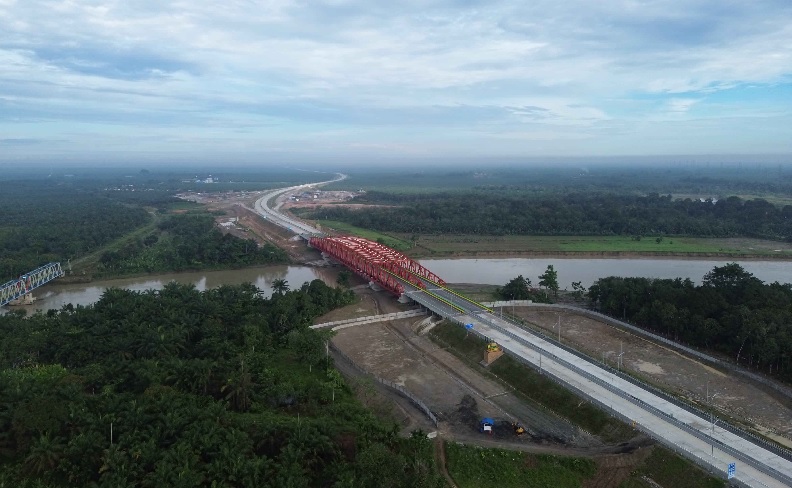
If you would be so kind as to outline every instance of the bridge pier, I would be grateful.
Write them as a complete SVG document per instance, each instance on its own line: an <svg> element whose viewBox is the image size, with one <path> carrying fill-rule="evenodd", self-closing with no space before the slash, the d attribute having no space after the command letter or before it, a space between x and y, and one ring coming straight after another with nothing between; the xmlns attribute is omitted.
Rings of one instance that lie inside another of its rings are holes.
<svg viewBox="0 0 792 488"><path fill-rule="evenodd" d="M24 295L9 302L8 305L14 306L25 305L32 305L36 300L31 291Z"/></svg>

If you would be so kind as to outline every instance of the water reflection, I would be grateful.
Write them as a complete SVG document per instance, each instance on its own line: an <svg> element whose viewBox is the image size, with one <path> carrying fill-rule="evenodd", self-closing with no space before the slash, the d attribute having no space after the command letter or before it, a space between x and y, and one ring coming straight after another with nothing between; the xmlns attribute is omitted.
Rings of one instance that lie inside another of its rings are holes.
<svg viewBox="0 0 792 488"><path fill-rule="evenodd" d="M556 268L561 289L571 289L572 281L581 281L587 288L600 277L613 276L639 276L659 278L689 278L698 284L704 275L714 267L728 264L728 260L644 259L620 259L504 258L500 259L453 259L423 260L422 264L450 283L473 283L501 285L520 274L531 279L534 285L538 285L539 277L551 263ZM117 287L140 291L151 289L161 289L169 282L191 283L200 291L217 287L223 284L253 283L268 297L272 292L272 282L276 279L286 279L291 288L297 288L305 282L318 278L331 285L335 284L340 267L320 268L297 266L270 266L237 270L167 274L145 277L101 281L88 284L61 285L56 283L48 285L33 293L38 298L34 306L21 306L30 312L37 310L60 309L64 304L86 305L96 302L107 287ZM792 282L792 262L760 261L747 261L738 263L764 282ZM6 313L7 307L2 307L0 314Z"/></svg>
<svg viewBox="0 0 792 488"><path fill-rule="evenodd" d="M181 283L193 284L199 291L215 288L224 284L252 283L267 296L272 295L272 282L277 279L285 279L292 289L300 287L304 283L318 278L331 285L335 284L339 268L318 268L298 266L271 266L234 270L164 274L152 276L99 281L88 284L49 284L34 292L37 301L32 305L17 307L26 309L29 313L36 310L59 309L69 303L75 305L88 305L97 302L107 288L116 287L139 291L151 289L162 289L168 282L175 281ZM9 309L2 307L0 315Z"/></svg>
<svg viewBox="0 0 792 488"><path fill-rule="evenodd" d="M557 272L560 289L571 289L571 282L581 281L583 286L588 287L600 278L610 276L663 278L690 278L695 284L700 284L703 276L717 266L722 266L734 261L726 260L648 259L576 259L554 258L505 258L501 259L460 259L422 260L421 263L449 283L473 283L501 285L520 274L531 279L534 286L538 284L538 276L545 272L548 265L552 264ZM792 281L792 262L782 261L737 261L740 265L760 279L768 283L776 282L785 283Z"/></svg>

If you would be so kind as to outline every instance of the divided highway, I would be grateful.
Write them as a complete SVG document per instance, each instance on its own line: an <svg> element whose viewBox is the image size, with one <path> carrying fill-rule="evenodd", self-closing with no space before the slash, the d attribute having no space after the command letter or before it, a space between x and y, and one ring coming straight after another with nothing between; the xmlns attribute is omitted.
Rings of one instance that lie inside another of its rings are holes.
<svg viewBox="0 0 792 488"><path fill-rule="evenodd" d="M274 190L267 193L255 202L254 209L257 213L266 219L278 225L298 234L321 234L321 231L305 223L286 216L278 211L282 203L278 203L270 208L270 202L279 196L289 192L303 191L331 183L346 179L348 175L338 173L334 179L322 182L305 184Z"/></svg>
<svg viewBox="0 0 792 488"><path fill-rule="evenodd" d="M595 362L576 355L509 321L498 317L488 309L449 289L423 279L426 289L422 289L403 279L397 277L404 287L404 295L436 313L460 324L468 324L473 333L498 343L504 350L518 359L531 365L577 393L652 436L670 448L725 478L730 464L734 463L735 468L731 482L739 486L780 488L792 486L792 462L777 454L675 404L656 394L601 367ZM339 174L337 178L326 182L301 185L269 192L256 202L256 211L276 224L301 233L319 234L319 230L281 214L277 207L269 208L268 202L286 192L304 189L344 179L345 175Z"/></svg>
<svg viewBox="0 0 792 488"><path fill-rule="evenodd" d="M498 343L507 352L547 374L577 393L591 400L654 437L670 448L703 466L711 468L725 478L730 464L735 463L734 481L743 486L760 487L792 487L792 462L701 417L601 367L595 362L584 359L505 319L500 318L484 307L446 288L424 281L428 288L424 291L404 281L405 294L415 301L460 324L472 324L471 332Z"/></svg>

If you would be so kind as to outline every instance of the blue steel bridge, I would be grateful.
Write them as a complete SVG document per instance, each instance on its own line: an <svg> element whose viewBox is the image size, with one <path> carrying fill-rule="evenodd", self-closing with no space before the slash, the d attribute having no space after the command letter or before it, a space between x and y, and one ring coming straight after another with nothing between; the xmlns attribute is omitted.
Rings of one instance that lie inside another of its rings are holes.
<svg viewBox="0 0 792 488"><path fill-rule="evenodd" d="M55 279L64 275L60 262L51 262L27 273L23 274L17 279L9 281L0 286L0 307L16 300L21 300L28 295L35 289Z"/></svg>

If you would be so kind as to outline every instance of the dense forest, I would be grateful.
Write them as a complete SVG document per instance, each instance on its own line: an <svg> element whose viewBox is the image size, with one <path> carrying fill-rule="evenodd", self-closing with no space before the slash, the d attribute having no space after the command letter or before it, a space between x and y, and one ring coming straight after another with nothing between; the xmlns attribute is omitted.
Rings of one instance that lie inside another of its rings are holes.
<svg viewBox="0 0 792 488"><path fill-rule="evenodd" d="M486 165L458 164L454 168L426 165L420 168L407 166L379 167L372 165L349 172L349 178L328 187L348 190L385 191L392 193L469 193L477 191L494 192L511 196L530 196L579 192L590 193L647 194L651 193L706 196L733 195L789 195L792 191L792 170L787 164L674 164L670 161L658 162L640 161L640 158L624 158L623 164L606 164L583 158L577 164L552 164L547 161L535 161L533 165L525 161L510 164L503 161Z"/></svg>
<svg viewBox="0 0 792 488"><path fill-rule="evenodd" d="M172 283L160 291L136 292L110 288L94 306L65 307L27 317L15 312L0 317L0 466L0 486L24 488L66 487L224 487L245 486L273 487L343 487L444 486L433 466L430 443L420 434L408 439L398 437L396 426L383 423L359 405L325 354L326 335L307 328L315 316L354 300L351 291L330 288L317 279L294 291L280 292L265 300L253 285L225 286L200 293L191 286Z"/></svg>
<svg viewBox="0 0 792 488"><path fill-rule="evenodd" d="M497 193L477 193L472 195L398 194L371 192L355 201L390 206L353 210L343 207L323 206L311 214L311 218L344 221L356 226L388 232L438 234L521 235L610 235L655 236L659 235L724 237L747 236L780 240L792 238L792 206L777 207L763 199L743 200L734 196L718 201L684 199L678 200L655 194L645 196L577 193L529 198L504 196Z"/></svg>
<svg viewBox="0 0 792 488"><path fill-rule="evenodd" d="M108 197L98 190L89 190L43 182L16 182L0 183L0 258L0 282L11 279L51 261L64 261L93 251L149 221L150 217L143 208L124 204Z"/></svg>
<svg viewBox="0 0 792 488"><path fill-rule="evenodd" d="M152 216L162 216L184 203L173 196L181 191L219 192L233 190L259 190L327 179L329 174L286 169L226 168L221 173L207 168L197 173L180 168L158 170L111 168L57 168L43 173L34 169L15 168L0 175L0 265L0 284L49 262L73 260L98 250L121 237L152 222ZM200 244L210 246L199 259L192 260L177 251L178 256L167 256L163 246L152 246L151 240L160 237L156 235L106 256L104 274L117 273L179 270L198 267L237 266L285 260L282 254L273 259L269 253L280 254L275 248L267 248L261 253L249 253L250 242L238 243L229 238L221 241L214 235L200 237ZM211 174L218 183L208 184L198 182ZM139 261L131 258L141 254Z"/></svg>
<svg viewBox="0 0 792 488"><path fill-rule="evenodd" d="M221 232L215 227L213 218L209 213L173 215L159 223L156 230L142 238L133 240L117 250L110 250L101 254L98 272L108 274L121 274L164 271L178 271L192 269L219 267L238 267L288 261L284 251L268 242L260 247L255 241L242 239Z"/></svg>
<svg viewBox="0 0 792 488"><path fill-rule="evenodd" d="M602 312L634 323L647 329L684 343L729 355L741 364L750 366L792 383L792 284L766 284L734 263L721 267L716 267L704 276L702 285L696 287L691 280L607 277L600 279L589 288L589 298Z"/></svg>

